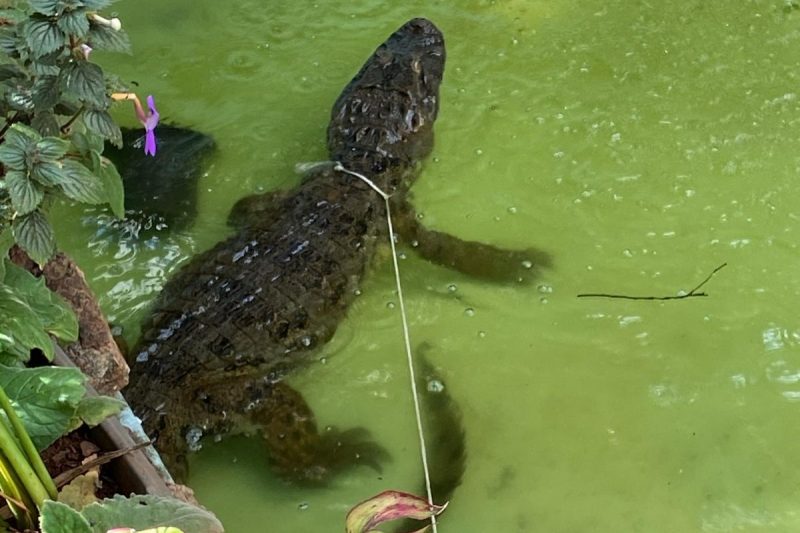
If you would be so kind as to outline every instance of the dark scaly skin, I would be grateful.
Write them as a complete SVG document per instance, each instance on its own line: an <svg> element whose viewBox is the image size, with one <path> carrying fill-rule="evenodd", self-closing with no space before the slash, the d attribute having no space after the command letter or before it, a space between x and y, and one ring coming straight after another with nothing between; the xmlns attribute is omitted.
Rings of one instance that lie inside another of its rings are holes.
<svg viewBox="0 0 800 533"><path fill-rule="evenodd" d="M130 383L125 395L167 463L178 478L183 476L185 456L200 434L225 433L246 422L258 424L270 448L270 457L280 471L299 479L316 480L359 459L373 466L381 456L381 449L367 440L363 431L319 433L308 405L280 379L329 339L351 303L373 255L376 241L385 235L384 201L362 181L328 167L314 171L293 191L264 195L247 210L260 216L260 221L244 215L244 224L236 234L193 259L165 287L133 353ZM331 157L351 170L367 175L387 192L406 191L420 158L432 150L432 128L438 109L438 90L444 67L445 54L442 34L428 20L416 19L405 24L377 49L335 103L327 136Z"/></svg>
<svg viewBox="0 0 800 533"><path fill-rule="evenodd" d="M185 457L200 434L219 434L255 424L267 442L272 462L285 476L304 481L320 481L336 470L360 462L377 468L386 454L360 429L320 432L302 396L281 380L288 372L304 363L334 334L372 260L377 243L386 240L385 201L360 180L329 165L313 170L296 189L246 197L234 206L229 219L238 233L190 261L165 287L134 353L127 397L173 473L180 478L184 475ZM532 262L550 262L541 252L502 250L487 244L465 241L420 226L406 197L421 160L431 151L445 56L443 36L428 20L416 19L405 24L375 51L334 104L328 131L329 156L350 171L363 174L392 196L392 213L401 235L428 259L474 275L495 279L518 280L530 272ZM452 467L445 465L444 494L457 485L463 466L463 441L460 448L449 445ZM448 399L435 402L432 415L450 427L461 422ZM453 431L451 438L463 440L463 431Z"/></svg>

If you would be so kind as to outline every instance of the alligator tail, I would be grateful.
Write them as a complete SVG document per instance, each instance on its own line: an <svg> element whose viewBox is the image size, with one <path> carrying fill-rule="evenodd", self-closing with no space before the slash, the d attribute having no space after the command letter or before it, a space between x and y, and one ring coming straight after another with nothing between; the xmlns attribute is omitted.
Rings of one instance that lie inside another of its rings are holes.
<svg viewBox="0 0 800 533"><path fill-rule="evenodd" d="M466 464L465 430L463 426L461 410L451 396L440 374L427 358L427 354L432 348L429 344L425 343L418 347L415 359L417 367L417 385L420 396L427 449L429 469L431 480L431 490L434 502L440 505L450 501L457 487L461 484ZM424 482L419 494L424 496L427 492Z"/></svg>

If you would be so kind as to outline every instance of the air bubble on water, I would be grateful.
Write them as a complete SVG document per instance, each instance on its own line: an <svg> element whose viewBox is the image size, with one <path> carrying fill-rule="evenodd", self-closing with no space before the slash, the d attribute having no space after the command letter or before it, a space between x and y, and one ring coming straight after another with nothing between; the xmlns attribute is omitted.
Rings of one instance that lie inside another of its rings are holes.
<svg viewBox="0 0 800 533"><path fill-rule="evenodd" d="M444 391L445 387L441 381L437 379L430 379L427 384L427 388L428 392L435 393L440 393Z"/></svg>
<svg viewBox="0 0 800 533"><path fill-rule="evenodd" d="M198 427L192 427L187 430L185 435L185 439L188 447L190 451L199 451L202 447L200 441L203 435L203 431Z"/></svg>
<svg viewBox="0 0 800 533"><path fill-rule="evenodd" d="M412 240L411 242L411 246L415 248L419 246L419 241L417 240Z"/></svg>
<svg viewBox="0 0 800 533"><path fill-rule="evenodd" d="M483 154L483 150L481 149L476 149L475 152L475 154L479 156Z"/></svg>
<svg viewBox="0 0 800 533"><path fill-rule="evenodd" d="M513 206L509 206L507 210L509 214L516 214L517 212L517 208Z"/></svg>
<svg viewBox="0 0 800 533"><path fill-rule="evenodd" d="M394 309L395 307L395 303L390 301L391 302L387 302L386 307L389 309Z"/></svg>
<svg viewBox="0 0 800 533"><path fill-rule="evenodd" d="M628 257L628 258L633 257L633 253L630 249L626 249L622 251L623 256Z"/></svg>
<svg viewBox="0 0 800 533"><path fill-rule="evenodd" d="M363 292L359 289L357 288L353 290L353 294L356 296L360 296L362 293Z"/></svg>
<svg viewBox="0 0 800 533"><path fill-rule="evenodd" d="M540 302L541 304L545 304L549 303L549 302L548 298L544 297L542 297L540 298Z"/></svg>
<svg viewBox="0 0 800 533"><path fill-rule="evenodd" d="M448 292L455 293L458 289L457 285L453 283L454 284L449 284L447 288Z"/></svg>
<svg viewBox="0 0 800 533"><path fill-rule="evenodd" d="M527 260L523 260L521 263L522 267L526 269L530 269L533 267L533 263L531 261Z"/></svg>
<svg viewBox="0 0 800 533"><path fill-rule="evenodd" d="M398 258L401 259L406 259L407 257L406 253L404 252L399 252L398 254Z"/></svg>
<svg viewBox="0 0 800 533"><path fill-rule="evenodd" d="M422 220L424 217L424 213L420 212L416 214L417 218L417 219Z"/></svg>
<svg viewBox="0 0 800 533"><path fill-rule="evenodd" d="M303 511L307 510L309 508L309 504L306 502L301 502L298 506L298 510Z"/></svg>
<svg viewBox="0 0 800 533"><path fill-rule="evenodd" d="M319 360L320 363L324 365L325 364L327 363L327 358L325 357L321 357Z"/></svg>
<svg viewBox="0 0 800 533"><path fill-rule="evenodd" d="M216 434L215 436L214 434L213 441L216 443L218 443L222 441L223 440L223 436L220 434Z"/></svg>
<svg viewBox="0 0 800 533"><path fill-rule="evenodd" d="M306 347L310 347L311 346L313 341L312 340L310 336L303 336L301 339L301 344Z"/></svg>
<svg viewBox="0 0 800 533"><path fill-rule="evenodd" d="M481 330L482 331L478 331L478 337L481 338L485 338L486 336L486 332Z"/></svg>
<svg viewBox="0 0 800 533"><path fill-rule="evenodd" d="M544 294L549 294L553 292L553 287L547 284L539 284L537 288L538 292Z"/></svg>
<svg viewBox="0 0 800 533"><path fill-rule="evenodd" d="M464 310L465 317L466 316L471 317L475 315L475 311L473 308L469 307Z"/></svg>

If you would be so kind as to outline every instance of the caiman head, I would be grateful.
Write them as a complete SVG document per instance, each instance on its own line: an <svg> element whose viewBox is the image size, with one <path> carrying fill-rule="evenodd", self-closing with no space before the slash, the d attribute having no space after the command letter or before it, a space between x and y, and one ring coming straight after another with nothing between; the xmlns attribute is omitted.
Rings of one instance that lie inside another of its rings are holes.
<svg viewBox="0 0 800 533"><path fill-rule="evenodd" d="M393 192L416 163L431 151L433 143L433 125L438 112L438 95L445 64L445 48L443 35L433 23L418 17L407 22L381 44L343 91L333 106L331 121L328 128L328 143L331 159L339 162L349 170L363 174L374 181L388 193Z"/></svg>

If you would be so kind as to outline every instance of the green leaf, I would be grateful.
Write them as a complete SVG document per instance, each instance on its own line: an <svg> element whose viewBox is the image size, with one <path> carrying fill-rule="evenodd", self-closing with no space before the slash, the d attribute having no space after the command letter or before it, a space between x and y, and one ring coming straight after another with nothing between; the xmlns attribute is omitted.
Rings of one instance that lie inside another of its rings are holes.
<svg viewBox="0 0 800 533"><path fill-rule="evenodd" d="M61 95L57 76L40 76L33 85L33 103L39 108L52 108L59 102Z"/></svg>
<svg viewBox="0 0 800 533"><path fill-rule="evenodd" d="M102 396L96 396L94 397L87 397L82 399L78 406L77 414L82 421L90 426L95 426L101 423L110 416L118 414L126 405L124 402L115 398Z"/></svg>
<svg viewBox="0 0 800 533"><path fill-rule="evenodd" d="M45 137L36 143L36 149L41 160L48 161L54 161L63 157L67 152L70 146L69 141L56 137Z"/></svg>
<svg viewBox="0 0 800 533"><path fill-rule="evenodd" d="M186 532L221 533L223 529L222 525L212 513L174 498L151 495L136 495L128 498L118 495L89 505L82 510L83 515L92 525L94 533L103 533L122 524L126 527L138 530L145 530L167 526L177 527Z"/></svg>
<svg viewBox="0 0 800 533"><path fill-rule="evenodd" d="M47 357L52 358L53 352L52 341L43 328L34 310L9 286L0 283L0 351L13 357L15 361L27 362L30 357L30 351L34 348L40 348Z"/></svg>
<svg viewBox="0 0 800 533"><path fill-rule="evenodd" d="M129 38L125 30L114 30L106 26L91 22L88 37L89 43L95 48L115 52L130 53L131 47Z"/></svg>
<svg viewBox="0 0 800 533"><path fill-rule="evenodd" d="M114 215L121 219L125 217L124 198L124 187L121 176L113 163L108 159L101 156L96 152L92 152L92 159L95 164L95 172L100 178L103 185L107 201Z"/></svg>
<svg viewBox="0 0 800 533"><path fill-rule="evenodd" d="M2 27L0 30L0 50L9 55L13 55L18 56L19 52L18 49L23 42L14 27Z"/></svg>
<svg viewBox="0 0 800 533"><path fill-rule="evenodd" d="M35 18L29 20L24 26L23 33L27 43L33 53L34 57L40 57L55 51L64 46L65 42L65 35L55 22L48 19L41 19Z"/></svg>
<svg viewBox="0 0 800 533"><path fill-rule="evenodd" d="M7 142L0 144L0 161L9 169L20 171L24 171L26 168L26 150L14 144Z"/></svg>
<svg viewBox="0 0 800 533"><path fill-rule="evenodd" d="M119 127L108 112L102 110L92 109L87 109L83 115L83 121L87 128L94 132L98 133L118 147L122 147L122 135Z"/></svg>
<svg viewBox="0 0 800 533"><path fill-rule="evenodd" d="M31 171L31 177L38 182L46 186L57 186L63 181L65 174L62 163L60 162L39 162L34 165Z"/></svg>
<svg viewBox="0 0 800 533"><path fill-rule="evenodd" d="M96 64L80 59L62 69L61 76L66 90L72 93L81 100L99 106L103 106L107 105L108 98L106 92L104 75L102 69Z"/></svg>
<svg viewBox="0 0 800 533"><path fill-rule="evenodd" d="M43 278L38 278L6 258L2 263L5 269L3 282L13 288L18 299L24 302L34 313L42 329L64 341L71 342L78 339L79 327L77 319L70 305L60 296L52 291L47 287Z"/></svg>
<svg viewBox="0 0 800 533"><path fill-rule="evenodd" d="M60 126L53 112L49 111L37 111L34 116L31 122L31 126L42 135L53 136L60 134Z"/></svg>
<svg viewBox="0 0 800 533"><path fill-rule="evenodd" d="M23 68L18 65L14 63L6 63L1 65L0 66L0 81L10 80L11 79L17 78L28 79L28 74Z"/></svg>
<svg viewBox="0 0 800 533"><path fill-rule="evenodd" d="M4 144L8 144L14 146L23 150L27 150L31 144L41 139L41 135L33 129L20 123L14 123L6 134Z"/></svg>
<svg viewBox="0 0 800 533"><path fill-rule="evenodd" d="M27 113L33 110L34 106L32 84L28 82L20 81L22 82L13 83L8 88L6 92L5 99L9 106L15 110Z"/></svg>
<svg viewBox="0 0 800 533"><path fill-rule="evenodd" d="M104 142L103 137L90 132L81 132L73 130L70 138L76 150L77 150L83 155L88 155L91 151L102 152L104 148Z"/></svg>
<svg viewBox="0 0 800 533"><path fill-rule="evenodd" d="M79 162L67 159L62 161L64 173L58 184L69 198L86 203L93 204L100 204L106 201L105 191L102 183L88 168Z"/></svg>
<svg viewBox="0 0 800 533"><path fill-rule="evenodd" d="M41 14L51 16L56 14L59 0L29 0L29 4L34 11Z"/></svg>
<svg viewBox="0 0 800 533"><path fill-rule="evenodd" d="M105 8L112 4L114 0L83 0L83 4L90 10L100 10Z"/></svg>
<svg viewBox="0 0 800 533"><path fill-rule="evenodd" d="M27 18L27 13L17 8L10 8L6 9L0 9L0 17L5 19L13 24L17 24L21 22ZM8 0L3 0L0 4L6 8L9 4L13 5L13 3Z"/></svg>
<svg viewBox="0 0 800 533"><path fill-rule="evenodd" d="M31 69L35 76L58 76L58 73L61 72L61 65L66 63L69 59L70 56L64 47L43 56L31 62Z"/></svg>
<svg viewBox="0 0 800 533"><path fill-rule="evenodd" d="M85 384L86 378L78 368L51 367L23 368L0 367L0 384L8 395L16 412L22 421L37 449L42 450L64 434L80 426L81 421L77 413L80 402L84 399L86 392Z"/></svg>
<svg viewBox="0 0 800 533"><path fill-rule="evenodd" d="M52 256L55 252L55 237L51 226L43 214L38 209L29 214L16 217L13 222L12 229L16 241L37 264L44 265Z"/></svg>
<svg viewBox="0 0 800 533"><path fill-rule="evenodd" d="M40 526L42 533L93 533L92 527L79 511L75 510L63 503L50 500L46 500L41 510L40 521Z"/></svg>
<svg viewBox="0 0 800 533"><path fill-rule="evenodd" d="M0 257L8 257L8 253L11 248L15 243L14 240L13 235L10 229L6 229L0 233ZM5 261L0 261L0 279L3 279L5 276Z"/></svg>
<svg viewBox="0 0 800 533"><path fill-rule="evenodd" d="M85 9L80 8L70 11L65 11L58 19L58 26L67 34L82 38L88 33L90 26L86 11Z"/></svg>
<svg viewBox="0 0 800 533"><path fill-rule="evenodd" d="M346 533L368 533L376 531L375 527L385 522L405 518L420 520L426 520L441 513L446 506L438 506L429 504L426 500L411 494L397 491L385 491L353 507L347 515L346 520Z"/></svg>
<svg viewBox="0 0 800 533"><path fill-rule="evenodd" d="M31 180L30 180L25 172L17 170L12 170L6 173L5 179L13 207L21 216L30 213L38 207L44 197L44 192Z"/></svg>

